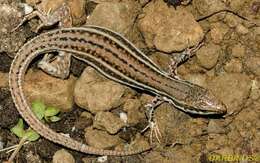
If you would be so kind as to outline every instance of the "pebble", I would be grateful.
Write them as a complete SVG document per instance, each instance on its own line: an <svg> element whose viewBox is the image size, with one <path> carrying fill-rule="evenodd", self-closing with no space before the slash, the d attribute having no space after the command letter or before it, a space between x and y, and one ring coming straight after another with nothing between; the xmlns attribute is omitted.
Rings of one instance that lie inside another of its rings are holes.
<svg viewBox="0 0 260 163"><path fill-rule="evenodd" d="M75 159L74 158L70 153L63 149L56 151L53 157L52 163L75 163Z"/></svg>
<svg viewBox="0 0 260 163"><path fill-rule="evenodd" d="M26 3L21 3L22 7L23 5L24 11L25 16L26 15L32 13L33 9L34 8Z"/></svg>
<svg viewBox="0 0 260 163"><path fill-rule="evenodd" d="M97 5L93 11L89 16L87 21L86 24L93 24L105 27L117 32L121 34L126 34L130 29L131 31L134 22L137 16L138 12L140 12L141 7L138 3L134 1L114 2L112 2L107 1L97 4Z"/></svg>
<svg viewBox="0 0 260 163"><path fill-rule="evenodd" d="M138 25L139 28L143 34L146 44L151 48L155 48L159 50L164 52L168 52L181 51L188 47L197 45L203 38L204 35L201 26L197 23L192 14L183 8L178 8L178 10L173 10L175 9L169 7L165 2L161 1L155 1L154 3L150 3L145 6L143 10L144 16L140 18Z"/></svg>
<svg viewBox="0 0 260 163"><path fill-rule="evenodd" d="M207 82L208 83L208 87L218 99L220 99L223 103L227 105L228 111L230 114L239 112L243 107L250 93L251 87L252 86L250 78L247 75L235 73L232 73L228 74L223 74L216 77Z"/></svg>
<svg viewBox="0 0 260 163"><path fill-rule="evenodd" d="M25 93L29 99L29 101L37 100L41 100L48 106L54 106L58 108L62 111L64 112L69 111L71 111L73 104L73 91L75 82L75 78L71 75L68 80L64 80L53 77L39 70L40 71L35 71L29 70L25 77L25 82L24 87Z"/></svg>
<svg viewBox="0 0 260 163"><path fill-rule="evenodd" d="M250 97L254 100L256 100L260 98L260 78L259 77L255 79L252 81L252 87Z"/></svg>
<svg viewBox="0 0 260 163"><path fill-rule="evenodd" d="M95 128L101 129L105 129L108 133L112 134L116 134L125 124L119 117L110 112L98 112L95 116L93 126Z"/></svg>
<svg viewBox="0 0 260 163"><path fill-rule="evenodd" d="M228 61L224 67L225 71L231 73L241 73L243 70L243 66L240 60L238 59L231 59L229 62Z"/></svg>
<svg viewBox="0 0 260 163"><path fill-rule="evenodd" d="M16 53L19 49L24 43L26 41L27 35L24 30L17 31L11 32L12 29L18 25L21 20L20 19L23 14L19 9L19 3L15 2L11 4L4 4L8 2L3 0L0 6L0 13L1 13L0 17L0 55L4 55L2 54L1 53L3 52L7 53L9 56L14 57Z"/></svg>
<svg viewBox="0 0 260 163"><path fill-rule="evenodd" d="M208 44L205 46L201 47L201 49L197 51L196 55L198 62L199 65L204 68L209 69L213 68L217 63L219 57L222 52L221 47L217 45L213 44Z"/></svg>
<svg viewBox="0 0 260 163"><path fill-rule="evenodd" d="M235 29L238 34L240 34L244 35L248 33L249 33L249 29L242 25L243 24L238 24Z"/></svg>
<svg viewBox="0 0 260 163"><path fill-rule="evenodd" d="M145 115L138 110L142 107L141 101L137 99L127 99L123 106L123 109L126 113L127 111L127 122L128 124L133 126L137 124L143 119L145 119Z"/></svg>
<svg viewBox="0 0 260 163"><path fill-rule="evenodd" d="M222 126L221 121L222 120L216 120L212 119L211 121L210 119L207 129L208 133L210 134L214 133L215 134L222 134L226 133L226 131L224 127Z"/></svg>
<svg viewBox="0 0 260 163"><path fill-rule="evenodd" d="M210 35L213 43L218 44L219 44L223 41L224 37L228 32L229 30L228 26L223 23L221 23L217 22L219 23L214 23L210 26L212 26L210 31Z"/></svg>
<svg viewBox="0 0 260 163"><path fill-rule="evenodd" d="M248 57L246 60L245 64L249 71L256 75L256 76L260 76L260 57Z"/></svg>
<svg viewBox="0 0 260 163"><path fill-rule="evenodd" d="M93 147L95 147L101 149L110 149L122 143L123 141L116 135L111 135L106 132L107 131L97 130L89 127L85 129L85 139L87 144Z"/></svg>
<svg viewBox="0 0 260 163"><path fill-rule="evenodd" d="M245 56L245 52L246 52L245 46L240 43L236 43L232 48L231 46L231 55L235 57L240 57L238 58L243 57Z"/></svg>
<svg viewBox="0 0 260 163"><path fill-rule="evenodd" d="M74 92L74 99L76 104L82 108L86 109L92 113L96 113L100 111L108 111L119 106L123 101L122 98L126 93L126 87L123 86L117 83L110 80L106 79L98 74L95 70L89 67L84 70L84 71L76 82Z"/></svg>

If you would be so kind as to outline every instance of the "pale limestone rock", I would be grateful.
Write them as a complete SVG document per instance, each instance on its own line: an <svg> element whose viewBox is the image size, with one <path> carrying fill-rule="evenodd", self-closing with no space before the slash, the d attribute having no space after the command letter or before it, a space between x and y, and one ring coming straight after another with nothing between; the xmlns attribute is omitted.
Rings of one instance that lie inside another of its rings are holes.
<svg viewBox="0 0 260 163"><path fill-rule="evenodd" d="M116 134L121 128L125 126L125 123L121 120L119 116L117 116L110 112L99 112L95 115L93 127L96 128L101 129L105 129L108 133L112 134Z"/></svg>
<svg viewBox="0 0 260 163"><path fill-rule="evenodd" d="M74 95L75 103L79 106L83 108L88 110L93 113L97 113L99 111L107 111L119 106L123 101L122 98L126 91L125 87L117 83L107 79L105 79L96 73L93 69L89 67L89 68L85 69L81 76L77 81L75 86Z"/></svg>
<svg viewBox="0 0 260 163"><path fill-rule="evenodd" d="M75 159L74 158L70 153L63 149L56 151L53 157L53 158L52 162L55 163L75 163Z"/></svg>
<svg viewBox="0 0 260 163"><path fill-rule="evenodd" d="M73 101L73 91L75 82L75 78L71 75L69 79L67 80L63 80L56 78L52 77L49 75L41 71L33 71L29 70L25 77L25 83L24 88L26 97L28 98L31 103L34 100L40 100L44 102L47 106L54 106L58 108L62 111L69 111L72 109Z"/></svg>
<svg viewBox="0 0 260 163"><path fill-rule="evenodd" d="M240 43L238 43L234 45L231 50L231 55L235 57L244 57L246 53L246 47Z"/></svg>
<svg viewBox="0 0 260 163"><path fill-rule="evenodd" d="M88 144L93 147L99 148L102 149L108 149L112 147L114 147L122 143L122 140L116 135L110 135L106 132L105 131L97 130L90 128L86 128L85 131L85 139L87 143Z"/></svg>
<svg viewBox="0 0 260 163"><path fill-rule="evenodd" d="M139 4L134 1L124 2L111 2L105 1L107 2L101 2L97 5L92 13L88 18L86 24L98 25L104 27L105 27L122 34L126 34L129 30L131 30L136 17L141 8L140 8Z"/></svg>
<svg viewBox="0 0 260 163"><path fill-rule="evenodd" d="M128 116L127 123L131 125L135 125L141 121L141 120L146 118L144 113L142 113L138 110L144 110L145 108L146 107L141 108L139 108L143 106L142 105L140 101L141 100L135 99L128 99L123 106L123 110L127 112L127 118Z"/></svg>
<svg viewBox="0 0 260 163"><path fill-rule="evenodd" d="M260 57L248 57L246 60L245 65L246 63L246 66L250 72L251 72L257 76L260 76Z"/></svg>
<svg viewBox="0 0 260 163"><path fill-rule="evenodd" d="M181 51L188 47L196 45L202 40L204 34L202 29L198 23L194 19L193 15L183 8L178 8L178 11L168 7L166 3L162 1L155 1L154 3L150 3L144 7L144 16L140 18L139 24L139 28L142 32L146 42L150 48L156 47L155 48L162 51L167 52Z"/></svg>
<svg viewBox="0 0 260 163"><path fill-rule="evenodd" d="M208 81L208 88L227 106L227 110L228 114L238 113L243 107L249 95L251 87L252 86L251 81L247 75L240 74L236 73L232 73L228 74L223 74L214 78L214 79Z"/></svg>
<svg viewBox="0 0 260 163"><path fill-rule="evenodd" d="M207 44L207 45L202 47L197 51L196 55L199 65L207 69L211 69L217 64L218 60L219 57L222 52L221 47L217 45L213 44Z"/></svg>
<svg viewBox="0 0 260 163"><path fill-rule="evenodd" d="M224 67L225 71L233 73L241 73L243 70L243 66L240 60L235 58L233 60L232 58L229 62L228 61Z"/></svg>
<svg viewBox="0 0 260 163"><path fill-rule="evenodd" d="M223 40L225 35L227 34L229 30L228 26L223 23L216 22L218 23L213 23L211 26L210 35L212 39L212 42L216 44L220 44Z"/></svg>

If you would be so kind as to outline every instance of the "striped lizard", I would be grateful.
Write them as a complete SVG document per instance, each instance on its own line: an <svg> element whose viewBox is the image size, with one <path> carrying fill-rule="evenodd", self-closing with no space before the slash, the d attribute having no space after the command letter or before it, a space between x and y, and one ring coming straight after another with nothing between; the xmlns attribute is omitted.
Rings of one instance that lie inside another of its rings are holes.
<svg viewBox="0 0 260 163"><path fill-rule="evenodd" d="M182 111L192 114L207 115L221 115L226 113L226 107L208 90L202 87L180 79L169 76L168 73L162 70L143 53L139 50L130 42L125 38L119 34L103 27L90 26L80 27L64 28L47 32L40 35L32 39L28 42L19 50L12 63L9 75L9 84L13 100L20 114L32 128L44 137L54 142L75 150L90 154L105 155L113 155L120 156L141 153L149 148L132 151L119 151L98 149L72 139L62 134L57 133L42 123L36 117L33 113L24 93L23 89L24 77L30 63L39 55L51 52L64 52L63 55L70 55L88 64L109 79L130 87L145 91L160 97Z"/></svg>

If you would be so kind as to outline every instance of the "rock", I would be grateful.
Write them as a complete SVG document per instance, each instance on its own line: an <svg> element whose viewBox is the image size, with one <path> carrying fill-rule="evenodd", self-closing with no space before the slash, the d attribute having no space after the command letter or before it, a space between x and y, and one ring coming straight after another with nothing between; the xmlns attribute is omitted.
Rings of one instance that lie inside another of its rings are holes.
<svg viewBox="0 0 260 163"><path fill-rule="evenodd" d="M216 120L212 119L211 121L210 119L207 130L209 134L223 134L227 133L226 129L224 127L221 120Z"/></svg>
<svg viewBox="0 0 260 163"><path fill-rule="evenodd" d="M224 67L225 71L231 73L241 73L243 69L243 66L240 60L238 59L231 59L229 62L228 61Z"/></svg>
<svg viewBox="0 0 260 163"><path fill-rule="evenodd" d="M223 21L231 28L235 28L240 22L241 24L241 19L236 16L232 14L227 14L224 19Z"/></svg>
<svg viewBox="0 0 260 163"><path fill-rule="evenodd" d="M55 152L55 154L54 154L52 162L55 163L62 163L60 162L65 163L75 163L75 159L74 158L70 153L63 149L60 150Z"/></svg>
<svg viewBox="0 0 260 163"><path fill-rule="evenodd" d="M219 149L214 151L214 153L218 154L222 156L227 155L227 154L233 156L234 154L234 149L233 149L230 147L223 147ZM226 157L225 161L233 161L234 160L234 156L232 159L232 157L228 158L230 157Z"/></svg>
<svg viewBox="0 0 260 163"><path fill-rule="evenodd" d="M120 151L125 150L135 150L142 149L146 149L150 146L148 142L146 141L144 137L139 134L136 134L133 141L129 143L131 144L127 145L129 144L125 145L121 145L116 148L116 150Z"/></svg>
<svg viewBox="0 0 260 163"><path fill-rule="evenodd" d="M24 30L22 30L11 32L19 23L20 22L19 17L22 17L22 11L19 10L19 4L17 3L7 4L7 1L3 2L0 2L0 14L1 12L0 19L0 53L5 52L12 57L16 55L15 54L24 43L26 40L26 34Z"/></svg>
<svg viewBox="0 0 260 163"><path fill-rule="evenodd" d="M228 110L228 114L238 113L243 107L249 95L251 87L251 82L248 76L247 75L239 74L233 73L235 74L223 74L214 78L214 79L208 81L208 88L213 91L214 95L216 95L223 103L227 105Z"/></svg>
<svg viewBox="0 0 260 163"><path fill-rule="evenodd" d="M86 16L85 9L86 1L84 0L72 0L68 1L64 0L58 0L54 1L50 0L42 0L42 2L36 6L44 13L47 14L50 10L53 11L57 10L58 9L64 4L68 7L69 7L70 11L69 11L70 13L68 17L65 17L60 20L65 27L78 26L83 24L86 20Z"/></svg>
<svg viewBox="0 0 260 163"><path fill-rule="evenodd" d="M95 147L101 149L111 149L111 148L116 146L122 143L122 141L118 136L114 135L110 135L104 131L92 129L93 128L89 128L85 129L85 139L87 144L93 147Z"/></svg>
<svg viewBox="0 0 260 163"><path fill-rule="evenodd" d="M260 76L260 57L248 57L246 60L245 64L249 71L258 76Z"/></svg>
<svg viewBox="0 0 260 163"><path fill-rule="evenodd" d="M80 115L80 116L76 121L74 125L76 129L79 129L84 130L86 128L91 126L92 124L93 126L93 119L94 119L92 115L88 112L82 112Z"/></svg>
<svg viewBox="0 0 260 163"><path fill-rule="evenodd" d="M8 77L9 79L8 73L4 73L0 72L0 87L8 87Z"/></svg>
<svg viewBox="0 0 260 163"><path fill-rule="evenodd" d="M116 134L125 124L119 117L110 112L99 112L95 115L93 127L99 129L105 129L108 133L112 134Z"/></svg>
<svg viewBox="0 0 260 163"><path fill-rule="evenodd" d="M167 103L164 103L157 108L154 113L154 119L160 129L161 137L159 137L161 143L164 144L172 144L177 143L182 144L186 144L190 142L197 136L194 135L199 135L203 133L207 126L206 124L206 120L202 119L191 119L188 114L187 114L183 112L171 105ZM154 135L152 140L157 141ZM149 133L150 131L151 130L146 131Z"/></svg>
<svg viewBox="0 0 260 163"><path fill-rule="evenodd" d="M217 63L219 57L222 52L221 47L217 45L213 44L207 44L207 45L202 47L197 51L197 55L196 55L198 62L199 65L204 68L209 69L213 68Z"/></svg>
<svg viewBox="0 0 260 163"><path fill-rule="evenodd" d="M228 139L227 135L221 134L210 134L204 148L206 148L207 151L213 151L224 148L225 146L229 146L231 144L228 144Z"/></svg>
<svg viewBox="0 0 260 163"><path fill-rule="evenodd" d="M40 3L42 1L40 0L25 0L26 4L28 4L32 6Z"/></svg>
<svg viewBox="0 0 260 163"><path fill-rule="evenodd" d="M238 24L235 29L238 34L240 34L244 35L248 33L249 33L249 29L242 25L243 24Z"/></svg>
<svg viewBox="0 0 260 163"><path fill-rule="evenodd" d="M143 119L145 119L145 114L141 113L139 110L142 105L140 101L141 100L135 99L128 99L123 106L123 110L127 112L127 123L132 126L134 126L138 123ZM145 109L144 107L143 109Z"/></svg>
<svg viewBox="0 0 260 163"><path fill-rule="evenodd" d="M166 163L172 163L172 160L169 159L164 157L159 153L161 152L153 151L151 152L150 152L145 156L144 160L146 160L143 162L158 163L163 163L161 162Z"/></svg>
<svg viewBox="0 0 260 163"><path fill-rule="evenodd" d="M87 18L85 10L86 2L86 0L70 0L68 1L67 1L69 8L70 6L71 17L72 15L73 24L74 26L78 26L84 24ZM49 0L51 1L53 0Z"/></svg>
<svg viewBox="0 0 260 163"><path fill-rule="evenodd" d="M243 9L245 7L245 3L247 3L247 0L242 0L238 1L232 1L228 2L232 10L232 11L236 11L240 9Z"/></svg>
<svg viewBox="0 0 260 163"><path fill-rule="evenodd" d="M226 72L237 73L241 73L243 70L243 66L240 60L238 59L234 59L236 58L232 59L228 62L226 64L224 67L224 69Z"/></svg>
<svg viewBox="0 0 260 163"><path fill-rule="evenodd" d="M259 77L257 78L252 81L252 85L251 94L250 95L251 99L256 100L260 98L260 78Z"/></svg>
<svg viewBox="0 0 260 163"><path fill-rule="evenodd" d="M73 92L75 80L75 78L71 75L69 79L67 80L63 80L56 78L52 77L49 75L41 71L35 71L29 70L25 77L25 82L24 86L25 94L29 100L30 104L33 100L40 100L44 102L47 106L54 106L58 108L62 111L69 111L72 109L73 101Z"/></svg>
<svg viewBox="0 0 260 163"><path fill-rule="evenodd" d="M215 23L210 26L212 26L210 31L210 35L212 39L212 42L216 44L220 44L223 40L225 35L228 33L229 29L224 23L218 23L220 22L216 23Z"/></svg>
<svg viewBox="0 0 260 163"><path fill-rule="evenodd" d="M86 68L77 81L75 85L74 94L75 103L79 106L85 109L86 109L92 113L96 113L100 111L108 111L119 106L123 101L122 98L126 93L126 87L123 86L117 83L100 76L96 73L94 69L93 69L89 67L87 68Z"/></svg>
<svg viewBox="0 0 260 163"><path fill-rule="evenodd" d="M156 49L164 52L168 52L181 51L188 47L196 45L203 39L203 31L199 24L195 20L192 14L183 8L178 8L178 10L175 10L167 6L166 2L160 1L156 1L146 5L143 10L144 12L144 16L140 18L138 25L144 37L148 47L153 48L155 47Z"/></svg>
<svg viewBox="0 0 260 163"><path fill-rule="evenodd" d="M97 4L97 5L92 13L89 17L86 24L93 24L101 26L106 27L115 31L122 34L125 34L131 30L132 28L137 15L140 11L141 7L137 2L133 1L128 1L123 2L104 2Z"/></svg>
<svg viewBox="0 0 260 163"><path fill-rule="evenodd" d="M217 11L219 11L227 8L226 7L226 6L224 2L223 1L215 0L196 0L198 1L194 1L193 3L195 7L199 13L205 16L206 15L208 15Z"/></svg>
<svg viewBox="0 0 260 163"><path fill-rule="evenodd" d="M231 54L232 56L240 58L240 57L244 57L245 56L245 52L246 52L245 46L240 43L236 43L236 45L235 43L231 49Z"/></svg>

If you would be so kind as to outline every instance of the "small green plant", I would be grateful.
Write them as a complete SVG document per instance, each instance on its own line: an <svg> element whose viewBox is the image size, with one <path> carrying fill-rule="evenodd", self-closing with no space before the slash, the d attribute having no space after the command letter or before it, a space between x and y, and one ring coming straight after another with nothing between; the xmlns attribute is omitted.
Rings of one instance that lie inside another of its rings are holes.
<svg viewBox="0 0 260 163"><path fill-rule="evenodd" d="M32 129L30 128L29 128L25 130L24 128L24 124L23 119L20 118L15 126L10 129L12 133L14 133L17 137L21 138L19 144L14 146L14 151L9 159L9 162L13 162L12 161L15 157L19 151L22 146L23 145L28 141L30 142L35 141L39 139L40 135ZM51 106L47 106L42 102L38 100L32 102L32 110L38 119L43 121L44 122L56 122L60 120L60 117L56 116L59 114L60 110L56 108Z"/></svg>
<svg viewBox="0 0 260 163"><path fill-rule="evenodd" d="M38 100L32 102L32 110L36 116L39 120L43 120L43 119L48 122L56 122L60 120L60 119L61 118L56 115L60 112L57 108L49 106L46 107L44 103ZM29 141L36 141L40 136L35 131L30 128L26 130L24 128L24 124L22 119L19 119L17 124L12 128L11 127L11 132L15 134L16 136L20 138L24 138Z"/></svg>
<svg viewBox="0 0 260 163"><path fill-rule="evenodd" d="M47 106L42 102L38 100L32 102L32 110L34 113L40 120L45 119L45 121L50 122L56 122L60 120L60 119L61 118L56 115L61 111L58 108L50 106Z"/></svg>
<svg viewBox="0 0 260 163"><path fill-rule="evenodd" d="M11 132L15 134L16 136L20 138L24 138L26 140L31 141L35 141L39 139L40 135L36 132L30 128L29 127L26 131L24 128L24 124L23 119L19 118L18 122L12 129L11 127Z"/></svg>

